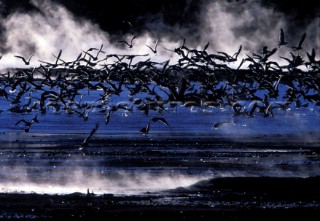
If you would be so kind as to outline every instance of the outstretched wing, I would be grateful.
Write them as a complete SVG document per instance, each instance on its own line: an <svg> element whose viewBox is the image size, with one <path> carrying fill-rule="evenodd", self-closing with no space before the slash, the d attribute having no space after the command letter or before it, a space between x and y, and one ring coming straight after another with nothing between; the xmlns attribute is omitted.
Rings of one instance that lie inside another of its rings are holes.
<svg viewBox="0 0 320 221"><path fill-rule="evenodd" d="M88 146L88 142L91 137L92 137L99 127L99 126L98 122L93 129L92 129L90 133L87 137L82 143L83 144L81 144L79 149L82 150L84 146L85 147Z"/></svg>
<svg viewBox="0 0 320 221"><path fill-rule="evenodd" d="M151 119L153 120L151 121L155 122L159 121L170 127L169 123L163 118L161 117L155 117Z"/></svg>
<svg viewBox="0 0 320 221"><path fill-rule="evenodd" d="M16 126L22 122L26 124L28 122L26 120L22 119L18 121L15 125Z"/></svg>
<svg viewBox="0 0 320 221"><path fill-rule="evenodd" d="M299 43L298 48L302 48L301 47L305 39L306 35L306 33L304 33Z"/></svg>

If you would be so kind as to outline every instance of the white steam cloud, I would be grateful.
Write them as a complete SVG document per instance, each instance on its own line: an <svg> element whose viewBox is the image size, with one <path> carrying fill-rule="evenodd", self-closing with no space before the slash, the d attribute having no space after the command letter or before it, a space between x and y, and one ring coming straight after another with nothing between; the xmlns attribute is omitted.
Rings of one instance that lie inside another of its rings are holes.
<svg viewBox="0 0 320 221"><path fill-rule="evenodd" d="M32 55L31 65L39 65L39 60L51 62L55 60L53 54L57 55L59 50L63 50L61 58L67 61L74 60L82 50L86 50L92 47L98 48L103 44L105 53L134 54L149 54L154 61L163 61L169 59L175 59L174 54L164 48L173 49L181 44L182 40L186 38L186 46L202 49L207 42L211 43L208 51L214 52L221 51L232 54L238 50L239 46L243 45L243 50L239 57L246 57L245 53L257 52L264 46L271 48L277 47L280 28L292 31L296 27L288 17L270 7L262 6L260 1L208 1L200 8L198 28L191 25L171 26L165 23L160 14L146 24L146 31L142 33L134 40L134 48L130 49L116 41L110 41L118 38L104 31L96 24L89 20L77 17L61 5L47 0L31 0L32 5L38 9L34 12L16 12L1 20L1 25L4 29L4 40L2 48L6 50L0 52L3 56L0 61L1 69L12 67L24 66L23 62L13 55L20 55L28 58ZM318 16L303 30L295 29L295 36L285 35L290 46L296 46L304 32L308 32L304 45L303 57L315 47L316 52L319 48L319 27L320 21ZM286 48L280 48L271 59L283 61L279 56L289 54L281 54L290 51ZM152 46L159 37L159 47L156 55L147 48L146 44ZM128 32L128 35L117 37L129 41L132 36Z"/></svg>
<svg viewBox="0 0 320 221"><path fill-rule="evenodd" d="M25 168L15 167L14 169L5 168L3 169L10 170L10 174L0 173L1 177L0 186L0 192L5 192L9 193L16 192L47 194L69 194L77 192L86 194L89 189L89 193L102 194L140 194L148 192L154 192L177 188L178 187L186 187L209 177L201 176L190 176L179 174L172 175L166 174L153 175L147 172L137 173L125 171L120 171L112 172L112 174L105 174L94 171L91 172L76 168L71 171L67 171L63 170L59 172L50 171L51 173L44 171L41 173L37 172L37 178L43 178L37 181L32 179L29 172Z"/></svg>
<svg viewBox="0 0 320 221"><path fill-rule="evenodd" d="M33 55L34 57L31 63L37 62L37 60L51 61L55 59L52 54L58 54L59 50L63 50L62 58L68 60L75 59L82 50L86 50L91 47L99 47L103 43L108 44L108 37L107 33L101 31L99 27L91 22L83 19L76 18L67 10L63 7L46 0L47 1L32 0L32 2L39 10L39 12L30 14L18 12L11 15L2 24L5 28L5 47L8 52L3 59L7 59L8 65L16 66L20 64L23 65L21 61L14 57L14 55L21 55L27 58Z"/></svg>

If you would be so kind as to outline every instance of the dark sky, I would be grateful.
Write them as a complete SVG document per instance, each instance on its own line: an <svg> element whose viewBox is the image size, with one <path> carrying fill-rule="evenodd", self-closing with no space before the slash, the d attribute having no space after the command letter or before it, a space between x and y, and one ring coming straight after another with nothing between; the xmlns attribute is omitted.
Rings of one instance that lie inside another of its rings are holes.
<svg viewBox="0 0 320 221"><path fill-rule="evenodd" d="M118 0L112 1L94 0L51 0L63 5L76 15L82 17L89 19L98 24L104 30L111 33L116 32L126 31L127 26L121 21L125 20L129 21L135 25L136 31L145 28L145 24L161 18L165 24L170 25L187 26L199 23L199 13L205 2L214 2L214 0ZM316 0L299 1L285 0L261 0L262 4L268 7L272 7L276 11L282 12L295 21L297 25L305 25L312 19L320 14L320 1ZM28 11L37 10L26 0L0 0L3 3L1 11L4 16L13 11L19 10L24 11ZM230 2L244 4L248 1L242 0L227 0Z"/></svg>
<svg viewBox="0 0 320 221"><path fill-rule="evenodd" d="M136 52L143 53L150 52L146 45L153 45L159 40L159 52L167 56L168 52L167 48L174 48L185 39L188 47L202 47L210 42L210 49L218 51L235 52L241 44L244 51L259 50L262 46L277 47L280 29L284 29L287 40L291 46L295 46L300 40L303 33L308 33L304 45L306 51L319 48L320 6L320 0L295 1L291 0L157 0L116 0L112 1L100 0L0 0L0 54L18 53L23 54L35 54L39 57L48 59L52 58L52 53L64 48L64 57L72 57L72 53L77 53L80 48L99 47L101 43L112 51L127 50L126 44L119 44L119 40L131 41L133 31L136 38L134 42ZM132 29L123 21L128 21L133 25Z"/></svg>

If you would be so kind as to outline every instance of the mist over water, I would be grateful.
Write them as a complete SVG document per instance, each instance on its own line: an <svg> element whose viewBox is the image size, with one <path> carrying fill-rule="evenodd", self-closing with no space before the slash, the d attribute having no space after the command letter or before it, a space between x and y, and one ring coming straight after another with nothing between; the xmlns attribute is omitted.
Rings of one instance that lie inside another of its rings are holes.
<svg viewBox="0 0 320 221"><path fill-rule="evenodd" d="M194 21L171 23L160 13L140 17L145 23L136 30L135 21L131 30L128 26L126 31L114 33L103 29L99 24L88 18L79 16L73 13L59 1L42 0L30 0L33 11L15 10L0 21L2 42L0 53L0 69L26 67L15 55L20 55L27 58L31 57L31 66L38 66L42 61L54 62L58 53L62 50L61 59L65 61L74 61L77 56L90 48L99 48L103 45L103 52L100 56L101 60L106 54L129 54L148 55L140 59L151 58L152 61L161 62L169 59L173 64L178 59L176 54L170 51L181 45L184 39L187 47L201 50L209 43L208 53L224 52L233 55L242 44L243 49L237 61L253 53L257 53L266 45L270 50L278 47L278 38L281 27L285 32L289 46L296 46L304 32L308 33L301 52L303 57L314 48L318 53L320 44L319 35L319 17L310 20L307 26L295 26L289 16L278 10L259 1L200 1L195 13L190 13ZM33 168L31 173L17 162L16 169L10 171L9 175L4 172L11 169L4 166L0 184L0 192L11 192L18 191L48 193L66 193L79 192L86 193L87 189L96 193L139 193L147 191L156 191L190 185L198 181L216 176L274 175L283 176L308 176L319 175L318 159L312 161L298 154L290 162L280 156L263 159L255 151L246 159L240 159L239 165L256 166L254 172L246 168L241 171L219 171L212 165L210 174L204 165L199 174L169 174L170 166L161 171L162 165L157 165L157 172L139 171L126 171L118 169L108 175L100 173L98 169L89 172L81 169L70 168L67 175L63 164L75 161L79 159L62 159L61 171L55 172L55 168L48 164L38 170ZM318 123L315 119L319 119L319 109L314 110L309 107L295 114L291 112L281 113L274 118L266 118L230 117L233 110L219 110L213 115L209 107L207 113L195 107L188 109L178 105L175 112L164 115L171 125L176 124L171 128L152 125L149 136L155 138L160 130L168 135L172 132L206 133L212 136L223 135L235 140L242 136L254 135L261 136L267 134L280 135L304 132L301 136L302 142L319 144L319 140L315 133L319 132ZM41 124L33 126L31 131L37 133L64 133L69 131L81 133L88 133L94 124L106 116L93 111L86 125L76 117L71 118L65 115L55 116L61 113L48 113L44 116L38 116ZM147 122L144 113L129 113L125 111L114 114L109 125L100 126L98 133L118 134L126 130L129 135L140 136L140 130ZM208 157L185 160L185 154L174 159L197 166L203 163L213 162L218 164L227 162L227 166L219 168L228 170L230 161L238 161L239 157L226 154L223 148L223 160L214 161ZM10 113L1 113L0 118L11 119L0 126L0 132L21 132L23 127L12 126L12 122L17 122L17 115ZM279 56L289 56L290 49L282 46L271 59L286 65L286 62ZM131 41L133 35L137 35L132 49L117 41L121 40ZM188 1L182 9L184 16L188 16L192 1ZM213 129L213 123L227 120L227 123L218 129ZM158 54L154 53L145 45L154 46L158 38ZM176 151L176 147L169 153L162 150L166 158ZM111 98L110 102L122 102L121 98ZM43 161L47 163L55 160L48 158ZM186 148L181 151L191 151L190 157L193 150ZM179 163L173 169L181 169ZM46 177L51 169L52 177ZM147 159L142 153L140 160ZM115 153L114 159L121 160ZM160 158L161 163L169 163ZM129 94L128 90L124 88L124 93ZM0 8L6 3L0 2ZM315 58L319 60L319 52ZM238 63L229 65L236 67ZM125 160L121 165L127 165ZM14 137L13 141L19 140ZM114 21L120 23L124 21ZM245 106L249 109L250 105Z"/></svg>
<svg viewBox="0 0 320 221"><path fill-rule="evenodd" d="M202 176L177 174L158 174L158 175L146 172L124 171L113 169L115 171L102 171L77 168L69 168L66 166L64 170L58 171L49 167L46 169L50 170L52 174L29 169L29 171L23 168L23 166L17 165L10 174L1 173L0 191L3 192L31 193L50 194L69 194L77 192L85 194L89 191L90 193L101 194L141 194L149 191L153 192L185 186L189 186L198 181L207 178L203 174ZM58 166L56 170L59 170Z"/></svg>

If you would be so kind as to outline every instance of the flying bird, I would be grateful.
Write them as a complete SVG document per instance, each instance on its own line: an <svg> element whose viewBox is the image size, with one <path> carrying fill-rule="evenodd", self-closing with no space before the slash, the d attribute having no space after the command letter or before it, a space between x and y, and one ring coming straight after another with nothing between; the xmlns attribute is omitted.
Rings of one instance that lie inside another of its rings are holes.
<svg viewBox="0 0 320 221"><path fill-rule="evenodd" d="M24 123L26 127L24 131L27 132L29 132L29 130L31 126L35 121L35 123L39 123L39 122L37 118L37 115L29 121L23 120L25 119L20 120L15 124L16 126L21 123Z"/></svg>
<svg viewBox="0 0 320 221"><path fill-rule="evenodd" d="M279 38L278 45L280 49L280 46L289 44L285 41L285 39L284 32L282 28L281 27L280 32Z"/></svg>
<svg viewBox="0 0 320 221"><path fill-rule="evenodd" d="M205 46L203 50L203 52L205 52L209 46L210 43L208 42Z"/></svg>
<svg viewBox="0 0 320 221"><path fill-rule="evenodd" d="M130 45L127 41L121 40L117 42L122 43L126 44L129 48L131 48L133 47L133 41L136 37L137 36L133 36L130 42Z"/></svg>
<svg viewBox="0 0 320 221"><path fill-rule="evenodd" d="M290 47L294 49L294 51L298 51L302 49L302 45L305 39L306 35L306 34L305 32L301 38L300 42L299 42L298 46L294 47Z"/></svg>
<svg viewBox="0 0 320 221"><path fill-rule="evenodd" d="M56 59L56 61L54 65L57 66L58 64L58 60L59 62L62 52L62 51L61 49L56 57L53 53L53 55Z"/></svg>
<svg viewBox="0 0 320 221"><path fill-rule="evenodd" d="M89 141L94 134L97 130L99 126L98 122L93 129L92 129L90 133L82 143L80 146L79 150L82 150L83 148L88 146L89 145Z"/></svg>
<svg viewBox="0 0 320 221"><path fill-rule="evenodd" d="M15 55L13 56L21 59L22 59L22 61L26 64L24 65L29 65L30 63L30 61L33 56L32 54L28 60L27 61L24 57L16 55Z"/></svg>
<svg viewBox="0 0 320 221"><path fill-rule="evenodd" d="M158 39L157 38L154 49L151 47L147 45L146 45L152 52L156 54L157 52Z"/></svg>
<svg viewBox="0 0 320 221"><path fill-rule="evenodd" d="M232 56L236 61L237 59L237 58L240 53L242 49L242 45L240 45L238 51Z"/></svg>
<svg viewBox="0 0 320 221"><path fill-rule="evenodd" d="M106 124L108 124L110 120L111 114L111 110L109 110L106 116Z"/></svg>
<svg viewBox="0 0 320 221"><path fill-rule="evenodd" d="M148 121L146 127L143 128L139 131L143 133L143 135L145 135L149 133L150 127L150 121Z"/></svg>

